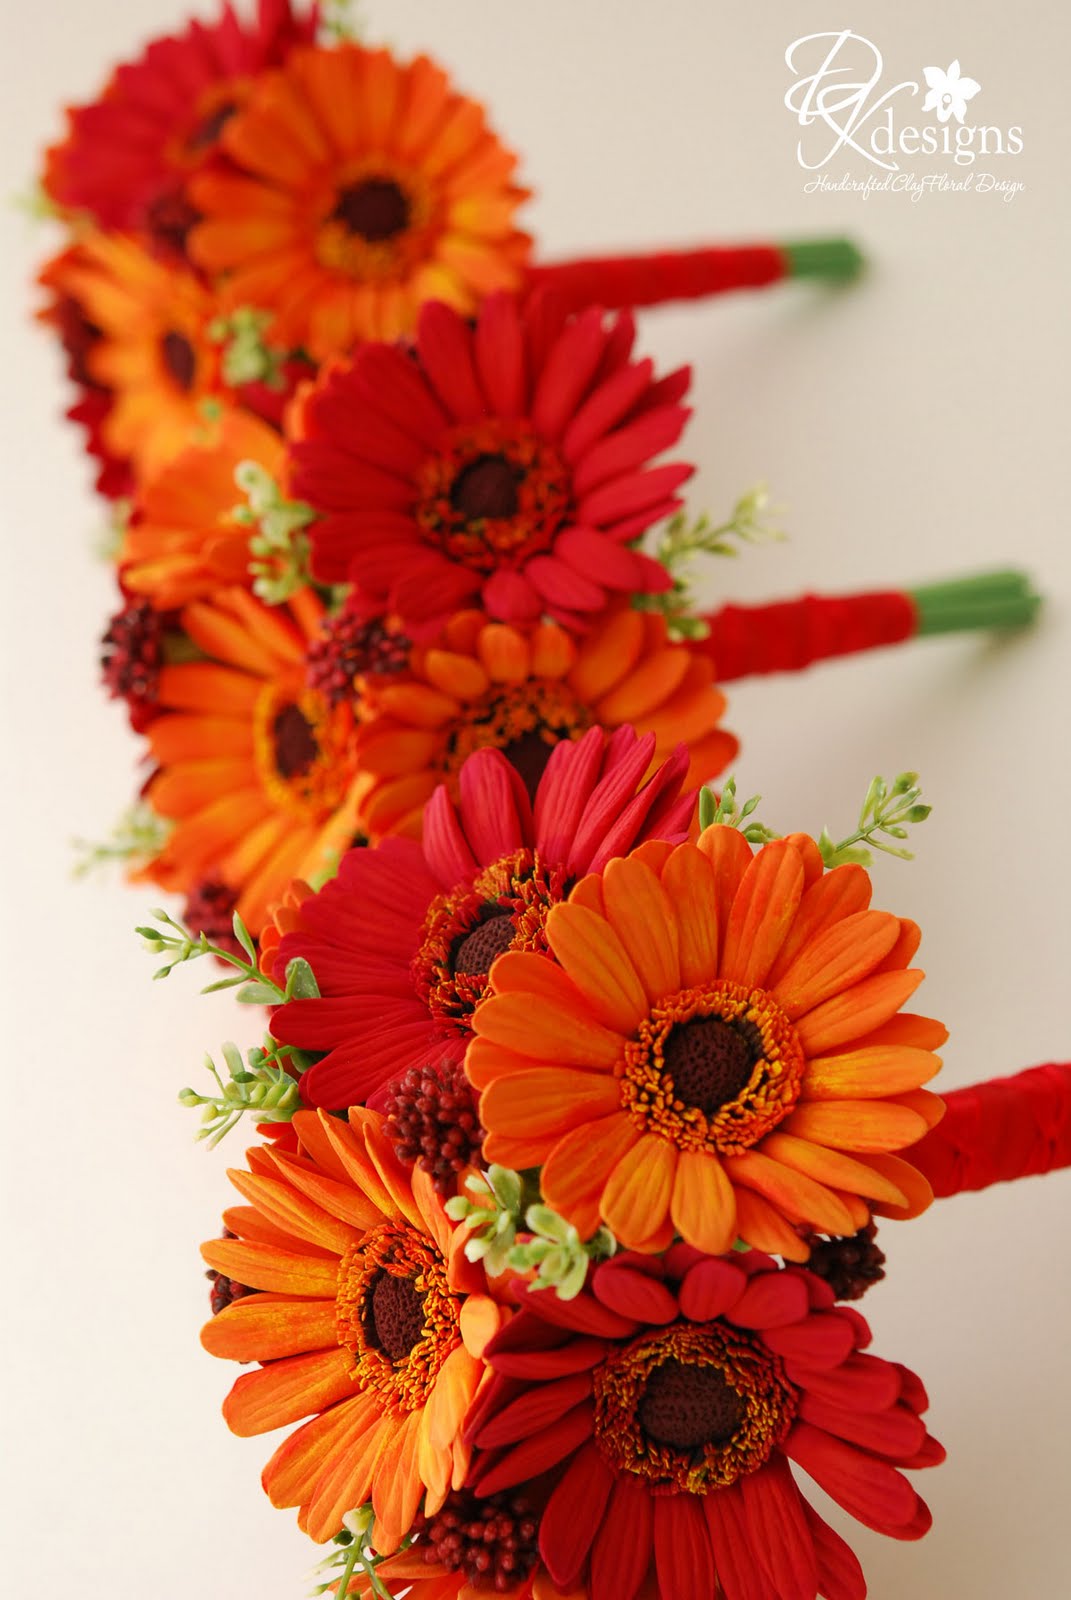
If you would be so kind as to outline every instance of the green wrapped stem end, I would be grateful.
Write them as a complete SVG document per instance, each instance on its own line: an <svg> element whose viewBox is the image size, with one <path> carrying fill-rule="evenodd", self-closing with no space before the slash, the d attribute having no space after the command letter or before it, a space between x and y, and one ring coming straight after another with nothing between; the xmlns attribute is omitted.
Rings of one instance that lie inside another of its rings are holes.
<svg viewBox="0 0 1071 1600"><path fill-rule="evenodd" d="M829 238L786 243L779 246L786 262L786 276L793 278L808 278L839 282L851 281L860 275L865 265L865 258L857 246L848 238Z"/></svg>
<svg viewBox="0 0 1071 1600"><path fill-rule="evenodd" d="M919 635L988 629L1004 630L1024 627L1034 620L1042 603L1027 574L1013 569L979 574L973 577L918 587L908 591L917 611L917 631Z"/></svg>

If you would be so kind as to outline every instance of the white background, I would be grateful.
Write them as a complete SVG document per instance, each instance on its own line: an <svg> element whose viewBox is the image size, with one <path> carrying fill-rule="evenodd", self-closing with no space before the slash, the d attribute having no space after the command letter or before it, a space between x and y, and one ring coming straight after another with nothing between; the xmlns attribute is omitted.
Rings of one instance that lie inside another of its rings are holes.
<svg viewBox="0 0 1071 1600"><path fill-rule="evenodd" d="M1024 127L1025 153L996 167L1028 185L1012 204L977 194L806 196L796 157L783 51L798 35L845 25L834 0L660 0L367 1L372 37L441 56L520 150L538 197L527 215L548 256L588 248L852 230L873 257L867 280L838 298L800 288L648 317L643 341L666 365L690 358L696 367L692 505L719 511L760 478L769 481L792 538L717 567L710 590L735 598L894 585L1019 561L1051 596L1044 622L1019 640L932 643L735 689L729 722L745 739L738 777L776 827L848 827L869 776L917 766L934 807L914 865L880 864L875 899L924 925L922 1005L953 1028L942 1087L1068 1055L1068 554L1066 332L1066 14L1042 0L855 3L850 24L879 43L897 80L956 58L983 86L968 119ZM213 1157L192 1145L193 1119L174 1104L207 1047L252 1034L224 1000L197 1000L195 970L154 988L132 929L150 900L116 881L71 882L71 836L104 837L134 790L136 747L95 686L96 639L113 604L110 577L90 553L102 516L73 432L61 426L60 357L29 323L33 263L53 242L11 211L3 215L3 643L8 671L4 952L5 1377L9 1592L22 1595L283 1600L302 1595L313 1549L262 1496L257 1475L272 1443L232 1439L216 1413L234 1370L202 1354L196 1336L207 1302L195 1245L215 1231L241 1138ZM915 1224L884 1229L890 1277L865 1303L879 1353L908 1362L925 1376L949 1463L920 1482L936 1513L933 1534L915 1547L852 1531L876 1600L1060 1600L1067 1595L1071 1273L1066 1238L1071 1181L1066 1175L943 1204ZM3 194L29 187L37 148L58 130L60 103L93 94L111 62L182 19L179 0L4 0Z"/></svg>

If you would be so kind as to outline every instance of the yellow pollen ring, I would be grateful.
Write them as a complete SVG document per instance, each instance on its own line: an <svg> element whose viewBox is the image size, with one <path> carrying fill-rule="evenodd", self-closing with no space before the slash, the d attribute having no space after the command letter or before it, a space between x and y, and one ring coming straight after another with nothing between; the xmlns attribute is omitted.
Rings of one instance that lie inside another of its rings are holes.
<svg viewBox="0 0 1071 1600"><path fill-rule="evenodd" d="M728 1486L760 1468L787 1433L797 1408L797 1392L787 1379L780 1359L758 1339L719 1321L703 1324L681 1324L640 1337L612 1354L594 1371L595 1442L605 1460L613 1467L643 1477L665 1490L701 1495ZM743 1404L741 1418L729 1438L684 1450L656 1442L644 1432L641 1411L650 1378L669 1361L696 1368L714 1368Z"/></svg>
<svg viewBox="0 0 1071 1600"><path fill-rule="evenodd" d="M340 1262L336 1300L336 1333L339 1346L350 1350L355 1358L354 1379L360 1389L372 1389L405 1414L423 1406L446 1359L461 1341L459 1326L460 1302L450 1292L442 1257L430 1239L409 1227L386 1223L369 1231L359 1245L351 1246ZM422 1298L423 1329L405 1359L395 1361L371 1339L373 1289L382 1274L408 1280Z"/></svg>
<svg viewBox="0 0 1071 1600"><path fill-rule="evenodd" d="M449 749L441 765L445 776L454 781L465 760L475 750L485 748L507 749L529 735L538 736L551 748L563 739L578 740L594 722L593 714L563 681L554 679L531 679L514 688L499 688L479 701L466 705L450 740Z"/></svg>
<svg viewBox="0 0 1071 1600"><path fill-rule="evenodd" d="M763 989L724 982L680 991L655 1005L626 1047L617 1071L620 1081L621 1104L639 1128L671 1140L680 1150L735 1154L752 1147L790 1114L798 1100L807 1061L795 1029L783 1011ZM679 1098L663 1054L673 1026L713 1017L735 1026L753 1041L753 1062L749 1080L735 1096L709 1113Z"/></svg>
<svg viewBox="0 0 1071 1600"><path fill-rule="evenodd" d="M535 851L522 849L483 868L471 883L434 898L426 914L419 947L410 967L416 989L433 1016L444 1022L464 1023L465 1029L476 1005L485 998L490 989L485 974L455 972L453 958L458 944L478 926L488 907L499 907L512 918L513 931L509 949L546 954L545 920L552 905L564 899L568 884L563 867L549 868Z"/></svg>
<svg viewBox="0 0 1071 1600"><path fill-rule="evenodd" d="M315 232L315 256L321 266L359 281L400 279L428 256L428 235L437 222L436 213L439 208L428 184L418 172L381 156L371 156L333 174L330 185L325 192L321 216L311 224ZM408 215L406 226L394 236L369 240L350 230L343 221L332 215L339 195L367 181L394 184L404 197Z"/></svg>

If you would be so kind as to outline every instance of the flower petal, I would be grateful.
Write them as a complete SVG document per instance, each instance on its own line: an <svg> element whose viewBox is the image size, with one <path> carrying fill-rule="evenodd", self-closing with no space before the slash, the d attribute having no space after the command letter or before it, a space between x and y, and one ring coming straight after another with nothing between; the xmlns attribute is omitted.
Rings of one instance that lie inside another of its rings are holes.
<svg viewBox="0 0 1071 1600"><path fill-rule="evenodd" d="M631 1036L648 1010L647 997L621 938L610 922L579 904L566 903L553 907L546 923L548 941L558 961L585 997L593 1014L599 1022L626 1037Z"/></svg>
<svg viewBox="0 0 1071 1600"><path fill-rule="evenodd" d="M749 865L737 890L727 922L720 965L722 978L752 987L763 983L788 933L803 894L804 868L799 852L785 841L777 840L761 849Z"/></svg>
<svg viewBox="0 0 1071 1600"><path fill-rule="evenodd" d="M869 1526L895 1537L903 1530L910 1528L917 1514L919 1503L917 1493L903 1475L887 1464L807 1423L796 1422L782 1447L843 1509Z"/></svg>
<svg viewBox="0 0 1071 1600"><path fill-rule="evenodd" d="M589 1576L590 1600L634 1600L644 1579L652 1553L653 1501L646 1484L640 1479L619 1477L614 1484L605 1516L594 1543Z"/></svg>
<svg viewBox="0 0 1071 1600"><path fill-rule="evenodd" d="M848 1151L877 1152L898 1151L918 1141L927 1131L926 1121L914 1111L887 1101L831 1101L802 1102L781 1126L783 1131L814 1143Z"/></svg>
<svg viewBox="0 0 1071 1600"><path fill-rule="evenodd" d="M887 913L865 910L847 916L814 938L801 952L772 991L773 997L793 1020L831 997L849 988L873 971L896 943L900 932L899 919Z"/></svg>
<svg viewBox="0 0 1071 1600"><path fill-rule="evenodd" d="M796 1025L797 1034L807 1055L825 1055L840 1046L856 1040L887 1022L912 995L925 976L918 968L907 970L874 975L827 1000L799 1020Z"/></svg>
<svg viewBox="0 0 1071 1600"><path fill-rule="evenodd" d="M539 1137L569 1132L578 1126L609 1116L620 1109L620 1093L617 1081L612 1075L548 1066L496 1078L483 1093L480 1100L480 1118L486 1128L497 1134Z"/></svg>
<svg viewBox="0 0 1071 1600"><path fill-rule="evenodd" d="M576 1455L554 1487L540 1523L540 1554L557 1586L568 1590L580 1577L603 1517L614 1481L614 1476L593 1441L589 1441Z"/></svg>
<svg viewBox="0 0 1071 1600"><path fill-rule="evenodd" d="M687 1494L654 1497L654 1556L659 1592L663 1600L681 1600L685 1596L713 1596L715 1592L715 1568L710 1536L699 1498Z"/></svg>
<svg viewBox="0 0 1071 1600"><path fill-rule="evenodd" d="M753 1546L781 1600L814 1600L817 1588L817 1566L812 1538L803 1511L803 1502L785 1458L775 1451L761 1471L744 1476L740 1482L745 1512Z"/></svg>
<svg viewBox="0 0 1071 1600"><path fill-rule="evenodd" d="M619 1112L596 1122L588 1123L568 1134L556 1144L545 1162L541 1178L542 1191L547 1204L574 1225L582 1238L590 1238L597 1230L601 1220L601 1197L609 1176L618 1164L639 1141L640 1135L628 1117Z"/></svg>
<svg viewBox="0 0 1071 1600"><path fill-rule="evenodd" d="M679 939L676 918L666 892L652 870L636 859L616 858L608 863L602 878L603 895L608 921L618 935L649 999L656 1002L680 988Z"/></svg>
<svg viewBox="0 0 1071 1600"><path fill-rule="evenodd" d="M829 1189L806 1176L787 1168L755 1148L739 1154L723 1157L730 1181L756 1190L794 1223L805 1224L834 1235L847 1235L855 1231L851 1215L844 1205Z"/></svg>
<svg viewBox="0 0 1071 1600"><path fill-rule="evenodd" d="M688 1243L712 1256L722 1255L730 1250L736 1235L736 1205L734 1189L718 1156L704 1151L680 1151L678 1158L670 1205L671 1216L677 1231Z"/></svg>
<svg viewBox="0 0 1071 1600"><path fill-rule="evenodd" d="M201 1331L201 1344L211 1355L239 1361L264 1361L332 1347L336 1341L336 1313L334 1300L292 1300L258 1293L235 1301L207 1323Z"/></svg>
<svg viewBox="0 0 1071 1600"><path fill-rule="evenodd" d="M677 1162L677 1149L668 1141L654 1134L645 1134L617 1163L603 1191L601 1206L603 1217L617 1238L630 1248L640 1245L662 1222L669 1210Z"/></svg>
<svg viewBox="0 0 1071 1600"><path fill-rule="evenodd" d="M351 1351L337 1347L276 1360L256 1371L239 1377L224 1402L223 1415L231 1431L243 1437L254 1436L322 1411L353 1394L356 1386L355 1360Z"/></svg>
<svg viewBox="0 0 1071 1600"><path fill-rule="evenodd" d="M682 844L675 849L667 861L661 875L662 884L673 906L679 934L680 983L687 988L710 982L717 975L719 935L717 883L709 859L692 844Z"/></svg>

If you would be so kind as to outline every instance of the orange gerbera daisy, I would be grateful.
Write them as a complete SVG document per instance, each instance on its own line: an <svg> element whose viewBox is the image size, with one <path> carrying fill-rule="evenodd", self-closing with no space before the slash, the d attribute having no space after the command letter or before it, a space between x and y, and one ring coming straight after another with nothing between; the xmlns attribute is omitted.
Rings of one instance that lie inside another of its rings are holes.
<svg viewBox="0 0 1071 1600"><path fill-rule="evenodd" d="M734 736L717 726L726 705L707 663L683 645L670 643L663 617L621 606L611 610L579 642L557 623L493 624L479 610L455 613L434 645L414 648L407 674L363 680L358 736L360 818L363 829L374 839L393 833L420 834L423 807L437 785L445 781L454 798L459 769L472 750L488 747L503 749L533 794L555 743L578 738L593 724L611 729L626 724L657 736L651 765L657 765L682 741L692 753L687 784L703 782L719 773L739 748Z"/></svg>
<svg viewBox="0 0 1071 1600"><path fill-rule="evenodd" d="M268 608L243 589L233 588L186 607L179 620L190 641L209 658L162 666L157 691L158 714L145 732L159 769L147 785L146 797L157 812L174 820L174 828L146 875L169 889L188 892L204 878L236 890L238 911L255 933L292 878L316 876L349 846L356 830L353 790L352 712L346 704L331 705L305 682L306 648L322 617L322 607L310 590L299 593L287 606Z"/></svg>
<svg viewBox="0 0 1071 1600"><path fill-rule="evenodd" d="M547 917L546 936L558 965L520 952L504 955L492 969L493 994L475 1011L465 1070L479 1089L486 1158L518 1169L541 1167L543 1196L588 1238L603 1220L629 1248L662 1251L676 1235L710 1254L726 1253L737 1239L798 1261L808 1258L808 1230L848 1236L869 1221L870 1212L912 1216L932 1198L921 1175L892 1153L913 1144L941 1114L941 1101L919 1087L937 1073L945 1028L927 1018L896 1015L924 975L907 967L921 937L916 924L869 908L871 885L857 864L825 871L816 843L798 834L753 851L736 829L713 825L692 845L649 845L586 879Z"/></svg>
<svg viewBox="0 0 1071 1600"><path fill-rule="evenodd" d="M95 484L99 493L110 499L127 498L134 488L129 462L111 455L102 437L103 425L114 403L110 389L95 379L90 371L89 358L100 339L100 331L87 316L69 281L70 275L87 265L79 244L74 242L48 261L39 273L38 281L48 297L38 313L39 320L55 331L64 349L68 377L76 387L77 397L65 415L84 429L87 452L99 462Z"/></svg>
<svg viewBox="0 0 1071 1600"><path fill-rule="evenodd" d="M481 105L454 92L445 73L424 56L402 66L387 52L348 45L294 50L283 69L265 76L224 129L220 145L241 170L236 174L208 170L192 180L191 197L206 219L190 234L190 253L209 273L225 273L235 300L275 311L277 337L322 359L365 338L394 338L412 329L419 304L433 297L468 313L489 291L518 287L530 240L513 227L513 213L526 193L511 182L516 159L488 129Z"/></svg>
<svg viewBox="0 0 1071 1600"><path fill-rule="evenodd" d="M234 478L238 465L247 459L256 462L280 482L286 460L281 440L268 426L241 412L230 412L212 430L212 442L189 445L145 484L135 501L133 513L119 555L121 581L126 591L149 598L157 610L171 610L199 598L208 598L225 586L249 582L249 526L235 521L233 513L244 500Z"/></svg>
<svg viewBox="0 0 1071 1600"><path fill-rule="evenodd" d="M90 378L113 393L113 402L99 429L104 447L114 456L131 460L137 476L152 475L186 447L205 423L205 400L219 400L223 390L220 372L220 347L208 338L208 325L220 309L210 293L193 274L177 266L161 264L127 237L94 235L80 242L78 257L64 274L64 287L99 334L85 358Z"/></svg>
<svg viewBox="0 0 1071 1600"><path fill-rule="evenodd" d="M479 1355L502 1321L481 1269L464 1259L465 1230L452 1228L427 1175L401 1167L375 1113L353 1109L348 1124L321 1113L299 1112L294 1119L302 1155L264 1146L248 1151L249 1168L229 1175L248 1204L225 1213L225 1226L234 1236L201 1246L207 1265L257 1293L242 1295L204 1327L202 1341L211 1354L262 1367L238 1378L224 1404L224 1416L233 1432L249 1437L312 1417L285 1440L264 1469L263 1486L275 1507L299 1507L299 1525L318 1543L339 1533L345 1513L372 1500L378 1549L395 1550L413 1525L422 1498L433 1513L464 1479L470 1458L458 1432L485 1373Z"/></svg>

